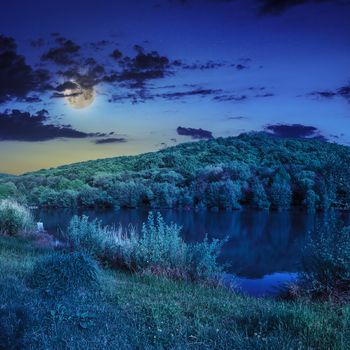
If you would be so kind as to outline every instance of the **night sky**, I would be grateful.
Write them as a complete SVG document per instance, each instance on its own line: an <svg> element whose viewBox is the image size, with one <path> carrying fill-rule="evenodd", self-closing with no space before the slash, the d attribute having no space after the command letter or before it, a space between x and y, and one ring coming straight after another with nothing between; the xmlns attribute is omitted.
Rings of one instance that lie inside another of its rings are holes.
<svg viewBox="0 0 350 350"><path fill-rule="evenodd" d="M86 0L34 1L12 0L1 3L0 20L0 173L18 173L91 159L143 153L194 140L223 136L232 136L251 131L263 131L283 137L306 137L346 144L350 142L350 1L254 0L130 0L126 1Z"/></svg>

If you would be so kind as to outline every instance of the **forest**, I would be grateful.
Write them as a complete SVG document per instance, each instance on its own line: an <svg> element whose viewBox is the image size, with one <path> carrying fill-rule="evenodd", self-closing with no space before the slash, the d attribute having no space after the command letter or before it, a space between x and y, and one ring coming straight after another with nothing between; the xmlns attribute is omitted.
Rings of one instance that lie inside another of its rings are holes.
<svg viewBox="0 0 350 350"><path fill-rule="evenodd" d="M330 208L350 209L350 147L313 139L291 139L279 138L262 133L247 133L235 137L219 138L181 144L158 151L134 156L126 156L88 161L38 171L17 176L4 174L0 175L0 199L11 198L27 205L52 208L99 207L113 207L136 208L140 207L224 210L234 210L245 206L260 209L288 209L293 206L305 208L309 210L326 210Z"/></svg>

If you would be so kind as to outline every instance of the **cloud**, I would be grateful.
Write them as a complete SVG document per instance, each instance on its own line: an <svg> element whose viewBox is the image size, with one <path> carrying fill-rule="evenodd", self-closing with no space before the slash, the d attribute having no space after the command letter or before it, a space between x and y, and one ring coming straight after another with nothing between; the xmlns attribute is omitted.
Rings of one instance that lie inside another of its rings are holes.
<svg viewBox="0 0 350 350"><path fill-rule="evenodd" d="M42 61L51 61L59 65L71 65L77 63L76 61L77 55L81 47L77 44L72 41L61 36L57 36L55 41L58 46L50 49L46 53L42 55Z"/></svg>
<svg viewBox="0 0 350 350"><path fill-rule="evenodd" d="M320 130L313 126L309 126L301 124L274 124L270 125L264 126L264 130L268 133L278 137L287 138L308 138L317 139L325 141L327 140L326 137L321 134Z"/></svg>
<svg viewBox="0 0 350 350"><path fill-rule="evenodd" d="M68 89L73 90L78 88L80 86L74 82L70 81L67 81L63 83L57 86L56 86L55 90L61 92L62 92Z"/></svg>
<svg viewBox="0 0 350 350"><path fill-rule="evenodd" d="M235 65L235 66L237 70L241 70L248 69L248 66L242 64L239 64Z"/></svg>
<svg viewBox="0 0 350 350"><path fill-rule="evenodd" d="M246 119L246 117L242 116L233 116L226 118L229 120L239 120Z"/></svg>
<svg viewBox="0 0 350 350"><path fill-rule="evenodd" d="M348 0L343 1L339 0L284 0L259 0L260 8L260 13L264 15L269 14L278 15L286 11L290 8L299 5L301 5L309 3L323 3L327 2L343 4L349 4Z"/></svg>
<svg viewBox="0 0 350 350"><path fill-rule="evenodd" d="M36 70L26 63L24 56L18 55L17 52L17 46L13 38L0 35L0 103L16 98L19 100L23 100L32 92L38 92L43 91L49 88L48 82L50 78L50 75L48 71L41 69Z"/></svg>
<svg viewBox="0 0 350 350"><path fill-rule="evenodd" d="M100 51L104 49L110 45L112 43L108 40L106 40L102 39L94 42L89 43L89 47L95 51Z"/></svg>
<svg viewBox="0 0 350 350"><path fill-rule="evenodd" d="M19 110L13 110L11 111L6 111L0 114L0 141L27 141L31 142L40 141L46 141L61 138L65 138L78 139L92 137L104 137L107 135L103 133L87 133L74 129L69 125L58 125L50 124L50 118L47 110L42 110L33 115L27 112L23 112Z"/></svg>
<svg viewBox="0 0 350 350"><path fill-rule="evenodd" d="M71 85L73 87L75 83L75 86L84 89L92 89L102 81L102 76L105 72L105 68L101 65L96 63L97 64L90 64L87 70L83 72L79 71L79 67L72 67L68 69L62 71L58 71L57 74L66 79L66 82L56 87L56 89L64 89L59 91L63 91L66 89L71 89L67 86Z"/></svg>
<svg viewBox="0 0 350 350"><path fill-rule="evenodd" d="M335 90L315 91L309 94L310 96L314 96L323 98L327 98L329 99L335 97L339 97L343 98L349 102L350 104L350 84L346 85L345 85Z"/></svg>
<svg viewBox="0 0 350 350"><path fill-rule="evenodd" d="M350 2L349 0L256 0L260 14L265 15L278 15L284 12L293 7L309 3L325 3L327 2L341 4L349 4ZM184 6L187 5L196 3L201 5L201 2L194 0L167 0L171 3L176 3ZM206 0L207 3L214 3L218 4L231 3L237 0Z"/></svg>
<svg viewBox="0 0 350 350"><path fill-rule="evenodd" d="M219 95L214 97L213 99L216 101L221 102L234 101L238 102L243 101L248 99L248 96L246 95L227 94L222 94L224 95Z"/></svg>
<svg viewBox="0 0 350 350"><path fill-rule="evenodd" d="M123 55L121 51L119 49L115 49L111 54L111 57L115 59L116 60L117 60L121 59Z"/></svg>
<svg viewBox="0 0 350 350"><path fill-rule="evenodd" d="M102 144L119 143L123 143L128 141L124 138L104 138L102 139L96 140L95 143L98 144Z"/></svg>
<svg viewBox="0 0 350 350"><path fill-rule="evenodd" d="M122 83L127 87L133 89L144 89L147 81L163 78L172 74L173 74L171 68L172 66L168 57L160 55L156 50L145 54L144 48L138 45L134 45L134 48L137 53L133 58L126 56L122 57L119 55L119 51L114 50L111 55L115 60L118 56L118 63L122 70L120 71L115 70L109 74L105 75L102 79L103 82L108 83L113 83L117 82Z"/></svg>
<svg viewBox="0 0 350 350"><path fill-rule="evenodd" d="M215 94L221 92L221 90L209 89L201 89L199 88L197 89L185 91L158 94L154 96L159 97L170 100L174 100L189 96L200 96L202 97Z"/></svg>
<svg viewBox="0 0 350 350"><path fill-rule="evenodd" d="M226 66L226 64L222 62L217 62L210 60L204 63L197 62L192 64L182 64L181 61L176 60L174 63L176 66L180 66L184 69L189 70L209 70L219 68Z"/></svg>
<svg viewBox="0 0 350 350"><path fill-rule="evenodd" d="M188 128L179 126L177 129L177 134L183 136L189 136L193 139L209 139L213 138L212 132L206 130L200 129L202 128L197 129L193 128Z"/></svg>
<svg viewBox="0 0 350 350"><path fill-rule="evenodd" d="M71 89L73 95L81 94L78 90L93 89L100 84L105 84L105 91L110 95L109 102L121 102L128 101L134 104L151 100L160 99L175 100L191 96L217 96L215 100L241 100L247 98L244 96L230 96L228 91L224 97L224 92L219 89L207 89L197 85L187 86L185 91L164 91L166 87L156 89L152 83L155 80L162 79L172 76L182 69L195 70L206 70L224 67L234 67L238 69L251 59L238 60L239 64L230 64L226 62L217 62L210 60L203 63L198 61L192 64L185 64L176 59L172 59L155 51L147 50L139 45L134 45L134 55L127 56L117 49L115 49L105 58L110 59L100 64L101 57L94 56L91 51L98 51L102 48L107 50L113 43L107 40L102 40L86 44L83 51L80 45L62 36L58 33L52 33L54 45L41 56L41 66L48 67L49 70L33 70L30 66L26 65L23 57L16 54L16 46L13 38L5 38L3 46L13 55L20 57L19 62L23 67L15 66L12 72L13 76L6 77L6 81L0 86L0 102L8 100L11 96L15 96L19 100L26 102L40 102L29 93L52 91L51 98L61 98L66 97L66 91ZM16 86L17 91L3 92L1 97L1 89L10 89L12 84L16 83L17 73L22 71L26 72L18 80ZM45 44L39 39L31 43L37 47ZM0 74L0 82L5 79ZM154 90L158 90L157 94Z"/></svg>

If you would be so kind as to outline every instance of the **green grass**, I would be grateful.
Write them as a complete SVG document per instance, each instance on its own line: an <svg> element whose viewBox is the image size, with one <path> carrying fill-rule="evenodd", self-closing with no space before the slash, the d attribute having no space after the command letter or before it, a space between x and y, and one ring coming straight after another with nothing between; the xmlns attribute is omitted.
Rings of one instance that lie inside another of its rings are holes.
<svg viewBox="0 0 350 350"><path fill-rule="evenodd" d="M0 237L0 349L51 349L245 349L350 349L350 308L349 304L337 305L299 301L290 302L244 297L233 293L221 287L206 287L202 285L147 275L133 274L105 269L99 269L99 288L74 286L78 293L63 295L54 299L35 288L30 288L25 282L32 272L33 267L51 252L47 249L34 248L30 242L16 237Z"/></svg>

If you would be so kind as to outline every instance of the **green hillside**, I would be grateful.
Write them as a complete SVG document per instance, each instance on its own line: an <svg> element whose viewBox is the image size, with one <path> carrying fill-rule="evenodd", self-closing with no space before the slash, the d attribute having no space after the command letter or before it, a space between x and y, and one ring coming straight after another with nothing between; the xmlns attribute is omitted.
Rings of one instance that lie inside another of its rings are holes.
<svg viewBox="0 0 350 350"><path fill-rule="evenodd" d="M244 205L259 208L284 209L293 206L301 206L311 209L350 208L350 147L314 140L278 138L259 133L241 135L237 137L221 138L182 144L152 153L88 161L30 173L17 177L0 178L0 196L12 196L29 203L46 207L82 207L105 206L135 207L146 206L157 208L173 208L177 207L219 209L237 209Z"/></svg>

